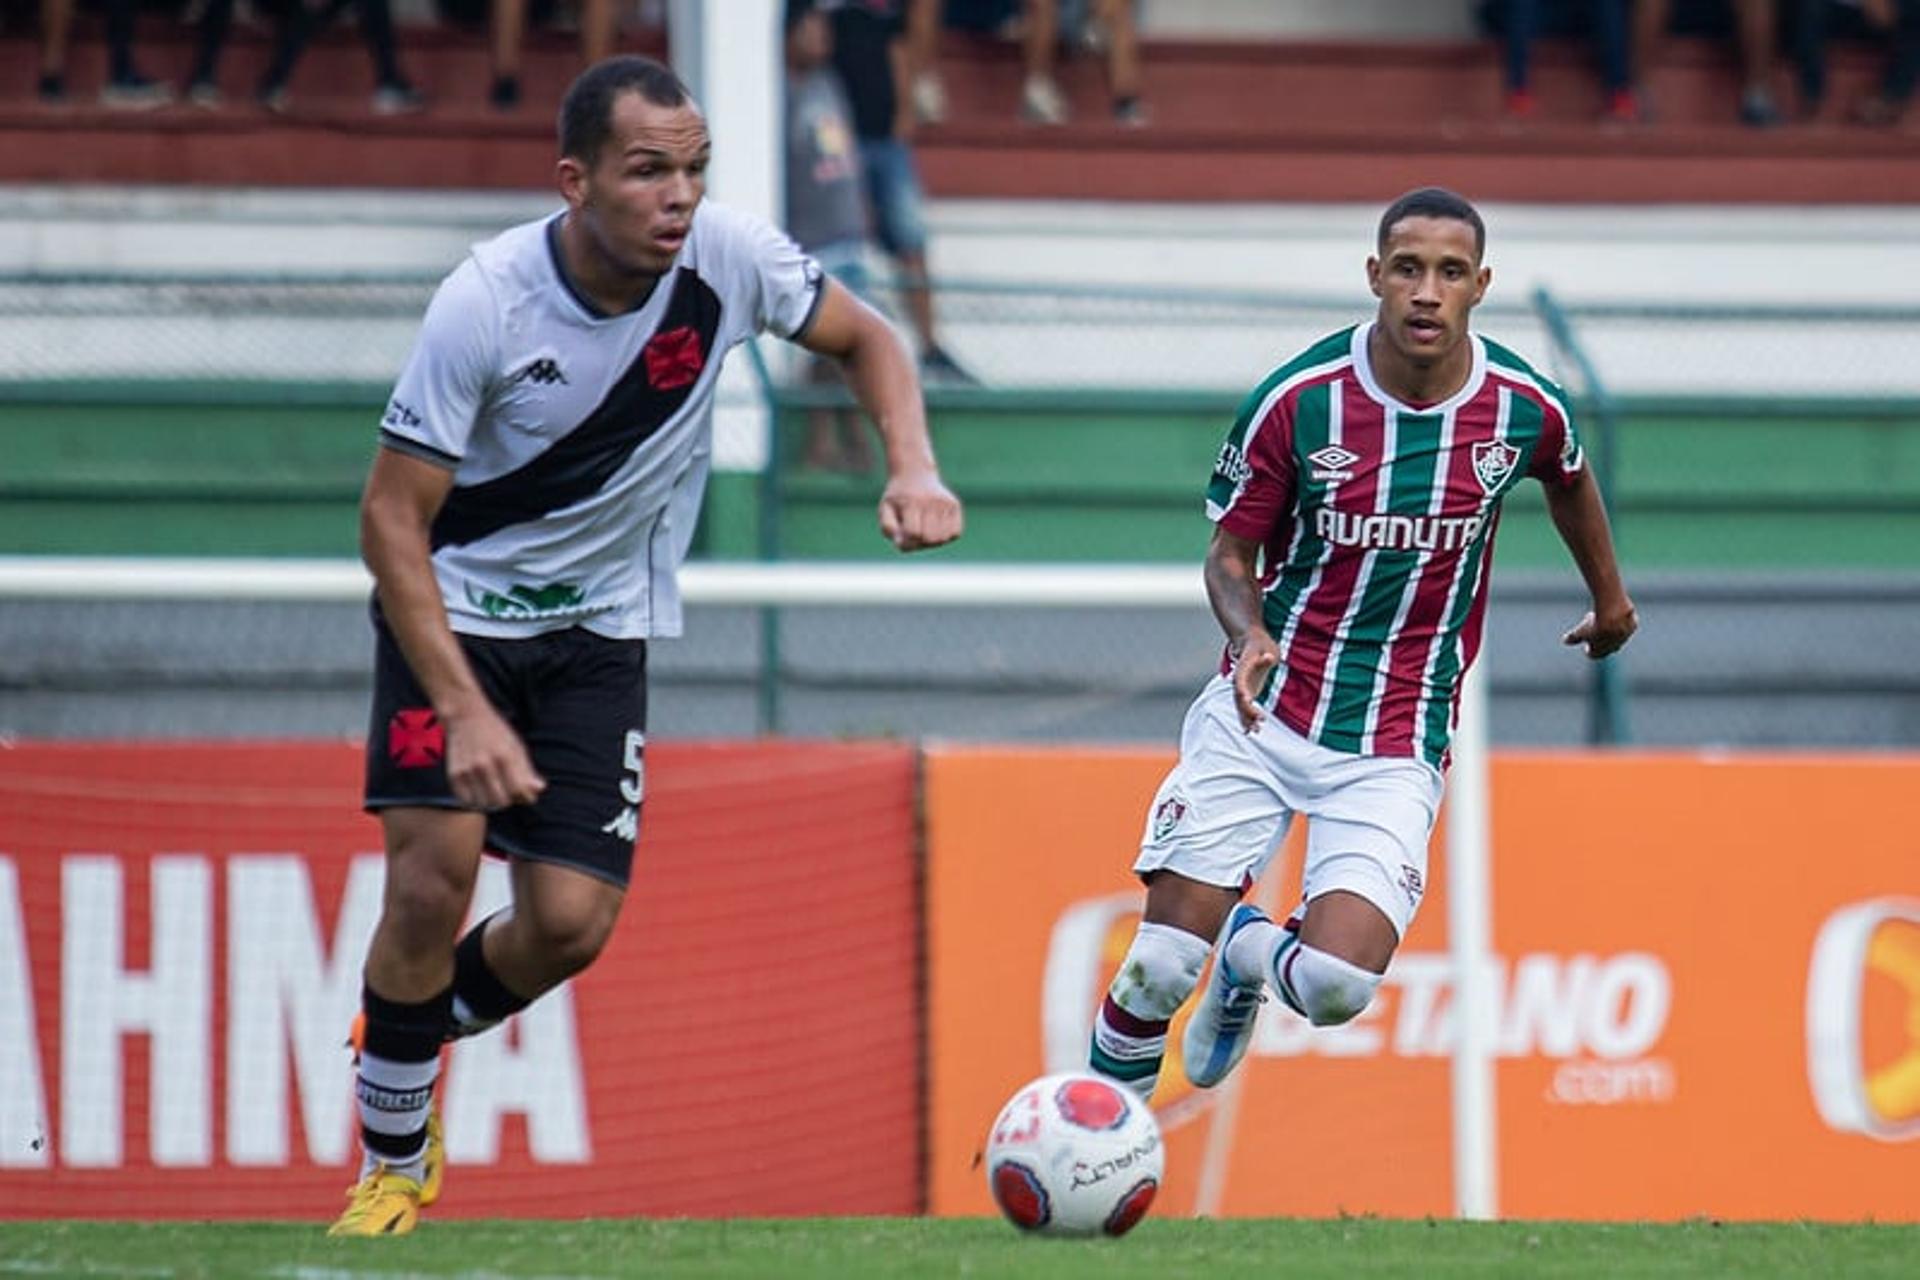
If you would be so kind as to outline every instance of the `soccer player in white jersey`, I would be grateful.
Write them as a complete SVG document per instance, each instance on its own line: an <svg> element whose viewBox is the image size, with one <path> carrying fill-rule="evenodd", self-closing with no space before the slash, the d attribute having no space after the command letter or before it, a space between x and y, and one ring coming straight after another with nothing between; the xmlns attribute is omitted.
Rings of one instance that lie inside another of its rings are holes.
<svg viewBox="0 0 1920 1280"><path fill-rule="evenodd" d="M1421 900L1458 691L1480 641L1492 544L1503 497L1527 475L1543 482L1549 512L1591 594L1591 610L1562 637L1597 661L1622 647L1638 624L1616 563L1604 507L1561 392L1508 350L1470 331L1469 316L1489 287L1484 225L1476 209L1455 193L1429 187L1405 194L1384 212L1366 274L1379 303L1376 319L1327 337L1280 367L1248 397L1217 459L1206 501L1215 529L1204 567L1205 588L1227 640L1220 670L1190 706L1177 761L1152 802L1135 870L1147 884L1143 921L1095 1019L1090 1066L1150 1097L1161 1068L1170 1018L1195 988L1211 951L1214 968L1181 1043L1185 1074L1198 1087L1217 1085L1244 1055L1266 986L1290 1009L1318 1025L1345 1023L1367 1007ZM1303 902L1282 925L1240 899L1270 862L1296 814L1308 818Z"/></svg>
<svg viewBox="0 0 1920 1280"><path fill-rule="evenodd" d="M375 697L368 745L366 804L383 822L387 856L386 896L366 961L357 1073L364 1165L334 1234L402 1234L438 1195L442 1160L432 1096L443 1040L491 1026L592 962L613 930L629 877L644 795L646 640L681 630L676 572L688 549L710 460L713 388L727 350L764 329L839 361L882 437L889 473L877 515L881 532L902 552L941 545L961 534L962 510L935 466L913 360L888 325L763 220L701 200L711 141L702 114L670 70L645 58L619 57L592 66L571 86L562 108L557 179L565 210L482 243L441 284L386 410L362 505L362 551L375 579ZM510 858L513 905L458 937L484 849Z"/></svg>

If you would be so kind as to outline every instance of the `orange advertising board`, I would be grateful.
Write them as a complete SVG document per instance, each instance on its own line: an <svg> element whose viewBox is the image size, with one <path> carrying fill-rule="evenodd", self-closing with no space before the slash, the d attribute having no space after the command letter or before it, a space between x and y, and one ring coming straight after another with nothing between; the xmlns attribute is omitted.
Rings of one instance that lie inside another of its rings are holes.
<svg viewBox="0 0 1920 1280"><path fill-rule="evenodd" d="M450 1161L439 1217L908 1213L920 1208L914 751L901 745L772 743L650 745L646 810L631 892L614 938L596 965L498 1030L453 1046L439 1092ZM346 1029L359 1001L361 960L381 899L379 826L358 810L361 755L350 745L16 744L0 747L0 1216L332 1218L358 1161ZM505 869L490 862L478 892L483 913L506 901Z"/></svg>
<svg viewBox="0 0 1920 1280"><path fill-rule="evenodd" d="M1690 755L1505 754L1493 762L1493 938L1497 972L1498 1208L1503 1217L1600 1219L1690 1217L1920 1220L1920 830L1920 757L1710 757ZM1082 1066L1091 1013L1129 939L1142 895L1128 868L1170 752L937 749L927 759L930 1208L945 1215L993 1212L974 1158L996 1109L1019 1084L1043 1071ZM1443 838L1436 834L1427 899L1372 1008L1348 1026L1313 1030L1269 1000L1247 1060L1220 1090L1194 1092L1171 1057L1154 1100L1168 1140L1167 1182L1157 1213L1446 1215L1453 1211L1449 1051L1453 1040ZM1298 894L1298 834L1258 894L1284 911Z"/></svg>

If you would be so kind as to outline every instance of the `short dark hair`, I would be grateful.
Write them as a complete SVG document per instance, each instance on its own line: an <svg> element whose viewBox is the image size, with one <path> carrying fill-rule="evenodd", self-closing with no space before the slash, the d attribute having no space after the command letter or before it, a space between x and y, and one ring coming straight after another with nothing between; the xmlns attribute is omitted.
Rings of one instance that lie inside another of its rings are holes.
<svg viewBox="0 0 1920 1280"><path fill-rule="evenodd" d="M1467 223L1474 231L1476 260L1484 255L1486 232L1481 216L1471 203L1453 191L1438 187L1423 187L1406 192L1387 207L1380 220L1377 236L1377 249L1384 252L1392 228L1402 220L1412 217L1427 217L1456 220Z"/></svg>
<svg viewBox="0 0 1920 1280"><path fill-rule="evenodd" d="M654 59L634 55L608 57L590 67L575 79L563 99L559 117L560 155L593 164L611 135L612 108L619 96L627 92L637 92L647 101L660 107L680 107L693 101L690 91L672 70Z"/></svg>

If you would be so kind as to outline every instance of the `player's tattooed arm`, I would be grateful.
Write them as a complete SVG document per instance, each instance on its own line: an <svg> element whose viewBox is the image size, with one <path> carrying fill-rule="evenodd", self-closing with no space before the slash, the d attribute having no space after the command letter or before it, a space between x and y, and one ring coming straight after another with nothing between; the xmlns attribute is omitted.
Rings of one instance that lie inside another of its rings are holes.
<svg viewBox="0 0 1920 1280"><path fill-rule="evenodd" d="M1588 657L1596 660L1614 653L1627 643L1639 626L1636 610L1623 584L1610 533L1606 512L1592 468L1587 466L1568 486L1546 485L1547 504L1556 529L1569 550L1592 598L1592 609L1562 637L1564 644L1583 648Z"/></svg>
<svg viewBox="0 0 1920 1280"><path fill-rule="evenodd" d="M1257 732L1264 713L1257 700L1279 661L1279 649L1265 627L1262 595L1258 583L1259 544L1216 526L1204 564L1204 578L1210 604L1227 638L1237 709L1246 732Z"/></svg>

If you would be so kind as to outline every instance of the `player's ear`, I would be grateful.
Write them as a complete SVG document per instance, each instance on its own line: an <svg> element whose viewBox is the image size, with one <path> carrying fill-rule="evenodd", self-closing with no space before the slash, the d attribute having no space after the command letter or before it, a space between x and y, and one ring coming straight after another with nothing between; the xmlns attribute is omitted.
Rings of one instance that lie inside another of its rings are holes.
<svg viewBox="0 0 1920 1280"><path fill-rule="evenodd" d="M1483 300L1490 285L1492 277L1491 267L1482 265L1477 274L1475 290L1471 305L1477 306Z"/></svg>
<svg viewBox="0 0 1920 1280"><path fill-rule="evenodd" d="M1381 276L1382 266L1378 257L1370 255L1367 260L1366 267L1367 276L1370 289L1374 296L1379 297L1381 293Z"/></svg>
<svg viewBox="0 0 1920 1280"><path fill-rule="evenodd" d="M578 209L586 203L588 194L589 172L587 165L577 157L563 156L556 165L556 181L560 192L571 209Z"/></svg>

